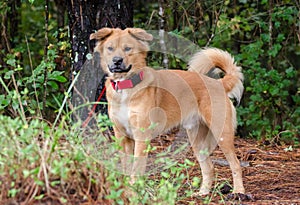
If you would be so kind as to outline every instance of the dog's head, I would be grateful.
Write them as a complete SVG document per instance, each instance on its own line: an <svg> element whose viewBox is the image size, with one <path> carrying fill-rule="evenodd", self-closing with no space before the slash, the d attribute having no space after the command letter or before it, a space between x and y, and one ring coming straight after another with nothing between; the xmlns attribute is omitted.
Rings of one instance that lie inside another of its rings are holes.
<svg viewBox="0 0 300 205"><path fill-rule="evenodd" d="M100 52L101 64L102 68L110 77L117 78L121 78L126 76L130 72L142 68L146 66L146 61L147 51L149 50L147 42L153 39L152 35L146 32L145 30L137 28L128 28L124 30L119 29L107 28L103 28L94 33L90 35L90 39L95 39L97 42L95 49L95 52Z"/></svg>

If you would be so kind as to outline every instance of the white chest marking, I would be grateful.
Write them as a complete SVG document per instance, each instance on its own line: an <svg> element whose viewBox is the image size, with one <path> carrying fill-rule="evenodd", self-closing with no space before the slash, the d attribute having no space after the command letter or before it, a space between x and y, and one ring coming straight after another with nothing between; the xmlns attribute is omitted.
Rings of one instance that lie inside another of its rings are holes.
<svg viewBox="0 0 300 205"><path fill-rule="evenodd" d="M123 127L126 131L128 135L132 135L132 132L129 123L130 110L128 108L127 95L126 93L122 93L122 95L121 100L119 105L115 106L113 106L113 115L114 119L118 121Z"/></svg>

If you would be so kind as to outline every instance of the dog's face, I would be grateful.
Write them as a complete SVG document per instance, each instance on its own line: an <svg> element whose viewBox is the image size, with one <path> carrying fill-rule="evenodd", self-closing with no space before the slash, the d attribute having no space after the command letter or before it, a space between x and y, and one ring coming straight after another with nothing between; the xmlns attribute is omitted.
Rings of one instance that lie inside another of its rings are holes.
<svg viewBox="0 0 300 205"><path fill-rule="evenodd" d="M100 53L101 64L102 68L110 77L117 78L121 78L126 76L130 72L141 68L146 66L146 59L148 48L148 44L147 42L152 40L152 35L141 29L135 28L128 28L124 30L108 28L104 28L99 30L95 33L91 34L90 39L97 39L97 44L95 48L95 51Z"/></svg>

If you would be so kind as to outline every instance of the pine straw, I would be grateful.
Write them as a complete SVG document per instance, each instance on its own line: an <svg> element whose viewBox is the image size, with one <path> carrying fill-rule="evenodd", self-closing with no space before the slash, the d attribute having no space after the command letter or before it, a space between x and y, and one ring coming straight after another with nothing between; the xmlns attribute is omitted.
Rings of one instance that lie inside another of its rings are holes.
<svg viewBox="0 0 300 205"><path fill-rule="evenodd" d="M285 151L286 146L264 146L253 140L237 139L236 142L236 152L241 161L248 162L248 166L243 167L243 179L246 192L249 198L245 201L240 201L226 200L227 195L223 195L220 193L216 193L210 194L211 200L209 204L299 204L300 200L300 148L295 148L291 151ZM228 180L232 186L232 178L230 168L222 163L217 163L223 160L224 156L220 150L216 150L213 155L215 163L216 180L215 184L219 184L226 183ZM183 198L175 204L189 204L193 203L198 204L204 204L203 198L184 198L184 188L178 194ZM193 158L191 151L189 157L192 156L191 160L197 163L195 167L191 168L189 171L190 178L201 175L199 168L198 170L198 163Z"/></svg>

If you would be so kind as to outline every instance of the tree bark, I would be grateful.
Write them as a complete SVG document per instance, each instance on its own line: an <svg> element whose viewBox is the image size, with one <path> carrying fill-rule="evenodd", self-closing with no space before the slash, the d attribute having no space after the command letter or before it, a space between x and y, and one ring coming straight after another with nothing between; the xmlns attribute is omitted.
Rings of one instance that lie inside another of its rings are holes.
<svg viewBox="0 0 300 205"><path fill-rule="evenodd" d="M21 1L19 0L16 0L12 1L3 1L2 6L0 14L0 50L3 52L0 52L0 69L1 67L5 67L7 66L5 60L6 54L11 53L12 49L16 46L15 43L14 39L17 39L19 34L18 31L19 26L20 22L20 13ZM6 93L5 89L1 85L0 87L0 94L5 93ZM19 55L15 57L17 58L21 58L21 53L19 53Z"/></svg>
<svg viewBox="0 0 300 205"><path fill-rule="evenodd" d="M119 28L123 29L127 27L133 27L133 7L132 3L128 0L120 0L116 1L104 0L91 0L87 1L75 0L69 0L67 2L71 42L72 46L72 56L74 60L73 71L79 71L82 67L85 61L88 50L89 35L93 32L103 27Z"/></svg>
<svg viewBox="0 0 300 205"><path fill-rule="evenodd" d="M54 0L56 7L57 23L58 28L61 29L65 26L65 19L66 5L64 1L58 0Z"/></svg>
<svg viewBox="0 0 300 205"><path fill-rule="evenodd" d="M80 70L80 75L74 89L72 100L72 104L75 108L86 103L95 101L103 88L105 79L104 74L100 66L100 58L98 54L94 55L93 59L86 61L86 57L89 52L93 50L94 45L93 42L89 42L89 37L91 33L103 27L110 27L114 28L118 27L122 29L133 26L133 6L130 0L119 0L115 1L105 0L91 0L87 1L77 0L68 0L67 3L69 23L72 52L72 70L73 78ZM85 106L77 111L75 114L77 119L83 121L87 119L91 110ZM106 114L107 110L106 107L97 108ZM106 101L105 96L100 101ZM89 125L93 124L92 120Z"/></svg>

